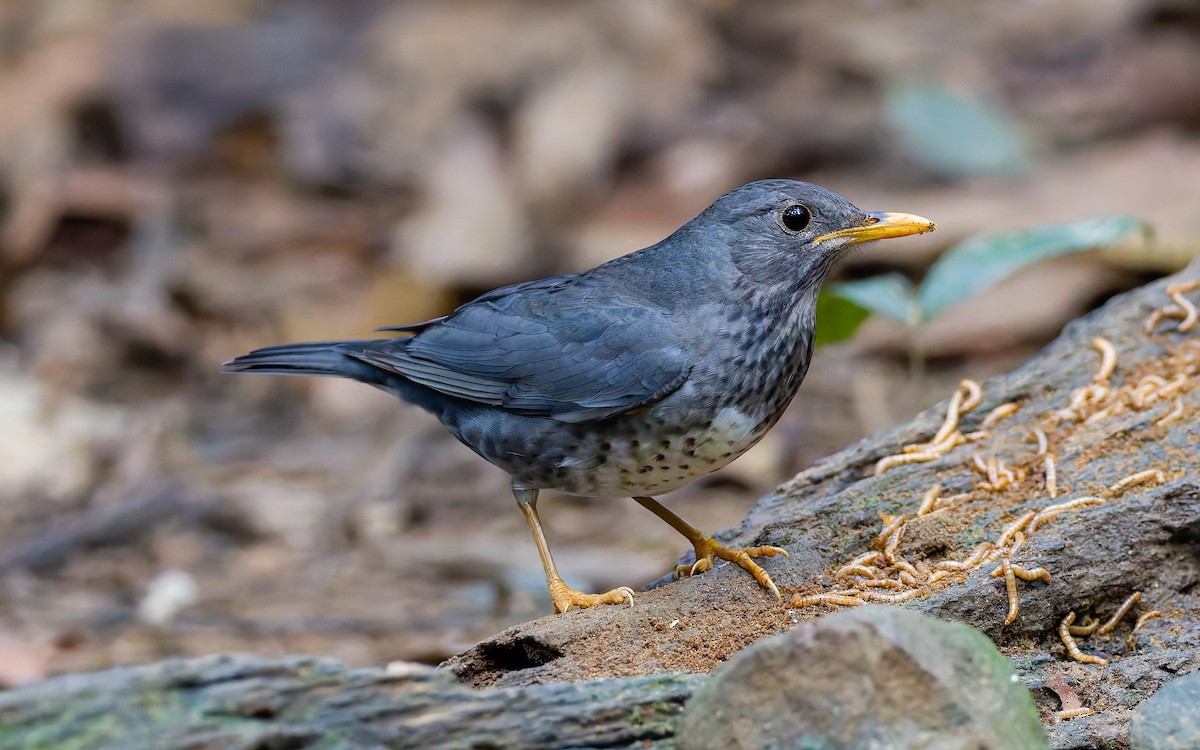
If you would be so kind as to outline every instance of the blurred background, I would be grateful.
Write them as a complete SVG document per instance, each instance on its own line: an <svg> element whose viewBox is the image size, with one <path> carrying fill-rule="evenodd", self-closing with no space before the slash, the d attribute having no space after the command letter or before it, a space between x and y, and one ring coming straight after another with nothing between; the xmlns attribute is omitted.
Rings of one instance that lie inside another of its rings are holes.
<svg viewBox="0 0 1200 750"><path fill-rule="evenodd" d="M1200 6L1190 0L936 0L400 2L366 0L0 0L0 684L17 684L46 674L220 651L303 652L365 664L397 659L440 660L507 625L550 612L539 560L502 474L453 441L431 417L358 383L218 375L219 362L255 347L294 340L363 337L375 326L425 320L495 286L589 267L661 239L725 191L756 178L791 177L825 184L865 209L916 212L938 222L938 233L859 251L839 272L843 280L894 272L918 282L938 255L970 235L1121 215L1149 221L1156 238L1033 264L916 328L873 315L847 340L821 347L797 402L765 442L722 473L664 499L692 523L712 530L737 523L757 497L815 460L945 398L961 376L982 379L1018 366L1071 320L1118 292L1182 266L1200 250ZM549 537L567 582L585 590L643 584L664 574L688 545L633 503L553 496L541 503Z"/></svg>

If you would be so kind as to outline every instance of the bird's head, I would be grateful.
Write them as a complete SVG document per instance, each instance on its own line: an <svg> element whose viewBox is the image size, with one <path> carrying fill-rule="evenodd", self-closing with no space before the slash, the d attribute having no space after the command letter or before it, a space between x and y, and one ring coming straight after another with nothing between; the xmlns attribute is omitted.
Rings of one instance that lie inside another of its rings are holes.
<svg viewBox="0 0 1200 750"><path fill-rule="evenodd" d="M745 276L760 284L791 287L794 291L819 285L834 264L850 247L864 242L900 237L934 231L935 225L926 219L912 214L863 211L836 193L812 184L790 180L764 180L742 186L719 198L687 227L693 237L720 238L712 246L730 254L730 259Z"/></svg>

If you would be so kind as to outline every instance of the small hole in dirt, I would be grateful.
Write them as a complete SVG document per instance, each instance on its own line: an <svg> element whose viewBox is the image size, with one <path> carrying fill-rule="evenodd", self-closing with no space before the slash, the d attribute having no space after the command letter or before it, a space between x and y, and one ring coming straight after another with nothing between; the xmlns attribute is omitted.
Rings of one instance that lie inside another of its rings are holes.
<svg viewBox="0 0 1200 750"><path fill-rule="evenodd" d="M247 715L253 718L263 720L269 720L276 717L276 712L272 707L262 706L249 711Z"/></svg>
<svg viewBox="0 0 1200 750"><path fill-rule="evenodd" d="M480 649L480 656L488 669L504 672L513 672L540 666L550 663L563 655L561 651L528 636L524 636L511 641L500 643L490 643L482 645Z"/></svg>
<svg viewBox="0 0 1200 750"><path fill-rule="evenodd" d="M313 747L315 743L320 737L307 731L299 731L265 737L257 742L245 746L247 750L307 750Z"/></svg>

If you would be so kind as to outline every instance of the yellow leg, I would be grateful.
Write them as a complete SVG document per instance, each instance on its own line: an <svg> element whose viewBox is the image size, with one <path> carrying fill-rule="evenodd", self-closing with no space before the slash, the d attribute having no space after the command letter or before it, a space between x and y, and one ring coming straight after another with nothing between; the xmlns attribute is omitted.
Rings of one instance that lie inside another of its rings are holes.
<svg viewBox="0 0 1200 750"><path fill-rule="evenodd" d="M691 542L695 549L696 562L690 566L677 566L675 572L677 577L699 574L712 569L715 557L735 563L752 574L761 585L771 591L777 599L781 598L779 590L767 572L754 562L753 558L779 555L790 557L785 549L771 546L763 546L734 549L720 544L711 537L692 526L651 497L633 497L637 502L667 523Z"/></svg>
<svg viewBox="0 0 1200 750"><path fill-rule="evenodd" d="M544 568L548 588L556 613L565 613L573 607L584 608L602 604L619 604L624 603L632 605L634 591L628 587L622 587L600 594L588 594L577 591L567 586L558 573L543 532L536 508L538 490L513 489L519 507L524 515L529 526L539 553Z"/></svg>

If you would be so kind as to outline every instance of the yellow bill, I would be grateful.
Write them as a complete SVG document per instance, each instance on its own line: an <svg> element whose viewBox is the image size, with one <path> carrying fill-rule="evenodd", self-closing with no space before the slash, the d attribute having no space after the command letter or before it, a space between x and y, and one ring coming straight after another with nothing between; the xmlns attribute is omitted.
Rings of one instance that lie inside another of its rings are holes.
<svg viewBox="0 0 1200 750"><path fill-rule="evenodd" d="M876 212L868 214L867 223L862 226L842 229L816 238L813 242L815 244L834 239L848 239L850 244L919 234L935 231L936 225L928 219L912 214L893 212Z"/></svg>

